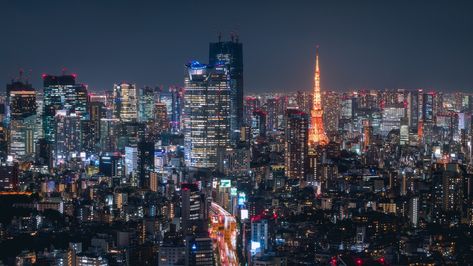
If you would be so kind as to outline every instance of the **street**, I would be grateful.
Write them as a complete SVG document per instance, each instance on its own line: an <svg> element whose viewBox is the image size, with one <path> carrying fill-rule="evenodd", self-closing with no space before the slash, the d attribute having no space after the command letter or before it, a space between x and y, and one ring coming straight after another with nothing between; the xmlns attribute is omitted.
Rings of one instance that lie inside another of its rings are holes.
<svg viewBox="0 0 473 266"><path fill-rule="evenodd" d="M210 210L211 222L210 235L214 243L218 257L219 265L235 266L239 265L238 260L236 244L237 232L237 223L235 217L228 212L215 202L212 202Z"/></svg>

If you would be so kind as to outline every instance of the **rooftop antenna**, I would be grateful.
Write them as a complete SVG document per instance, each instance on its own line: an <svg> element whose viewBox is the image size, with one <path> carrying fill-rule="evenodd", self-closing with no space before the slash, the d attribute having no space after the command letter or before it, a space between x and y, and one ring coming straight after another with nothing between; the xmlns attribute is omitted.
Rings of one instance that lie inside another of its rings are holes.
<svg viewBox="0 0 473 266"><path fill-rule="evenodd" d="M218 42L221 42L222 34L220 31L218 34Z"/></svg>
<svg viewBox="0 0 473 266"><path fill-rule="evenodd" d="M28 82L30 77L32 76L32 69L29 69L28 73L26 77L26 81Z"/></svg>
<svg viewBox="0 0 473 266"><path fill-rule="evenodd" d="M24 70L21 68L19 70L19 81L22 81L23 79Z"/></svg>

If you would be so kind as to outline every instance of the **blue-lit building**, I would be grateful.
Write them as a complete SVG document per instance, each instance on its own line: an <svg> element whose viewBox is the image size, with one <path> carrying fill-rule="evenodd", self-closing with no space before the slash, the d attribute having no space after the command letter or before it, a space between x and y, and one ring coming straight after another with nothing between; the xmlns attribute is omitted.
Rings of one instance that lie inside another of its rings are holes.
<svg viewBox="0 0 473 266"><path fill-rule="evenodd" d="M51 142L55 141L56 130L55 117L58 110L65 110L69 112L74 112L83 119L87 119L87 105L88 101L87 94L87 87L82 84L76 84L76 75L65 75L59 76L43 75L44 90L43 117L43 124L44 136L47 141Z"/></svg>
<svg viewBox="0 0 473 266"><path fill-rule="evenodd" d="M251 229L250 248L252 255L264 253L269 247L268 221L267 219L256 219L251 222Z"/></svg>
<svg viewBox="0 0 473 266"><path fill-rule="evenodd" d="M141 88L139 91L138 104L139 102L138 109L138 117L140 122L147 122L153 119L154 115L155 96L156 92L156 88L154 88L146 86L146 87Z"/></svg>
<svg viewBox="0 0 473 266"><path fill-rule="evenodd" d="M194 61L187 65L187 74L185 78L185 90L183 119L185 150L185 158L188 165L192 167L217 169L222 167L225 151L229 148L230 142L230 82L228 68L224 65L211 66Z"/></svg>

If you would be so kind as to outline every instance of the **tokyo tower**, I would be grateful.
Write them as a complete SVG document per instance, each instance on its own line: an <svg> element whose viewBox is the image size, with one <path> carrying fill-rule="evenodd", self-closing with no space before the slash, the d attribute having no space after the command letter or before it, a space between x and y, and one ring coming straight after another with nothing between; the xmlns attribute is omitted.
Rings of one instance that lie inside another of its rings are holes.
<svg viewBox="0 0 473 266"><path fill-rule="evenodd" d="M328 138L325 132L323 122L323 110L321 102L320 77L320 73L318 57L318 47L317 45L316 56L315 76L314 79L315 81L313 93L313 104L311 112L311 126L309 132L309 145L313 146L318 145L324 145L328 143Z"/></svg>

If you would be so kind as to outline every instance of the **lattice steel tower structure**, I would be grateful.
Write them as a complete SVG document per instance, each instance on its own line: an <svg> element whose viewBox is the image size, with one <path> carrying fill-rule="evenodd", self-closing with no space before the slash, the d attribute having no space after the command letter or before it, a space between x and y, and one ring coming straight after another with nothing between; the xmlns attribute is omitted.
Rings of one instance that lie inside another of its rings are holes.
<svg viewBox="0 0 473 266"><path fill-rule="evenodd" d="M316 59L315 74L314 81L315 81L313 93L313 104L311 112L311 126L309 132L309 145L313 146L314 145L324 145L328 143L328 138L325 132L323 122L323 110L321 101L320 78L320 73L318 57L318 47L317 45L316 55Z"/></svg>

